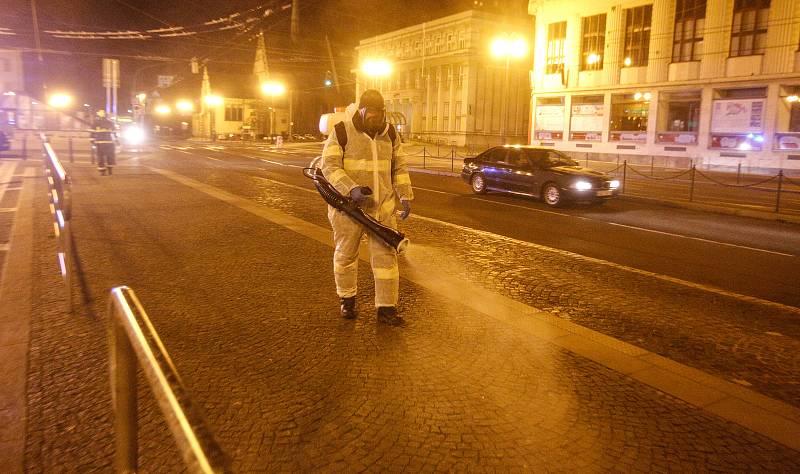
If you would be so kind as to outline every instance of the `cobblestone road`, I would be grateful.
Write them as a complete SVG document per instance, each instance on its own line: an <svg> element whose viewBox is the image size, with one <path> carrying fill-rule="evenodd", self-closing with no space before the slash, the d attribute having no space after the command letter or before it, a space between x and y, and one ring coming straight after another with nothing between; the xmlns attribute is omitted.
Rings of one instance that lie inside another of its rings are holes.
<svg viewBox="0 0 800 474"><path fill-rule="evenodd" d="M330 271L331 248L139 167L120 167L113 177L100 178L89 168L75 166L74 230L86 297L83 314L68 317L58 307L56 274L41 270L32 328L27 461L28 471L108 471L112 442L107 373L104 305L108 287L125 283L137 291L191 392L195 395L237 471L379 470L624 471L721 470L800 470L799 453L589 360L535 338L405 280L401 284L401 308L409 322L403 330L377 326L371 307L369 267L360 263L359 320L341 321ZM751 383L755 390L797 405L797 322L788 315L588 262L488 234L470 232L423 219L413 219L402 228L443 270L500 293L714 374ZM269 173L202 165L188 156L165 154L146 161L324 227L328 225L319 196L272 181ZM179 461L148 392L140 390L143 472L181 471ZM45 196L37 193L37 250L45 270L52 250ZM764 333L778 327L783 335L769 340Z"/></svg>

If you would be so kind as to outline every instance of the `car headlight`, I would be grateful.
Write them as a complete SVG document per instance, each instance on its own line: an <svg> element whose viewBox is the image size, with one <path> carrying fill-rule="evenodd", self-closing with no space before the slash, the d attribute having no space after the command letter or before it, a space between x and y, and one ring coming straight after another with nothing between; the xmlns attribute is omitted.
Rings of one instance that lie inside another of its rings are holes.
<svg viewBox="0 0 800 474"><path fill-rule="evenodd" d="M618 189L620 186L620 181L618 180L613 180L609 182L609 187L612 189Z"/></svg>
<svg viewBox="0 0 800 474"><path fill-rule="evenodd" d="M577 181L573 183L573 188L579 191L583 191L587 190L592 189L592 185L590 182L586 181Z"/></svg>

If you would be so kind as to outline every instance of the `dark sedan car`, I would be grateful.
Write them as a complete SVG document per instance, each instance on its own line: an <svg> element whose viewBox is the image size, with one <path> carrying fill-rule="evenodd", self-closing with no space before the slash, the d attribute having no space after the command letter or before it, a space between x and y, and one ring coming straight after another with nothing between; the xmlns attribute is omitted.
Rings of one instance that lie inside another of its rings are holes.
<svg viewBox="0 0 800 474"><path fill-rule="evenodd" d="M619 188L619 181L603 173L580 166L578 162L556 150L526 146L497 146L489 149L475 157L465 159L462 177L472 188L475 193L483 194L488 190L509 192L541 198L547 205L555 207L568 202L587 202L600 203L617 195Z"/></svg>

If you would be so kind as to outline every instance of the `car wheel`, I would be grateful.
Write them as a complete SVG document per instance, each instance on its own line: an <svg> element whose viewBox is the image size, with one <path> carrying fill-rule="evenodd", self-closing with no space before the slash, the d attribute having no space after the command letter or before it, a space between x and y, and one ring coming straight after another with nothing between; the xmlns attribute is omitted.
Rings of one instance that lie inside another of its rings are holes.
<svg viewBox="0 0 800 474"><path fill-rule="evenodd" d="M486 194L486 187L485 178L480 174L474 174L471 179L471 185L474 193L479 194Z"/></svg>
<svg viewBox="0 0 800 474"><path fill-rule="evenodd" d="M562 195L558 187L553 183L546 183L542 189L542 199L547 205L552 207L556 207L562 204L563 200Z"/></svg>

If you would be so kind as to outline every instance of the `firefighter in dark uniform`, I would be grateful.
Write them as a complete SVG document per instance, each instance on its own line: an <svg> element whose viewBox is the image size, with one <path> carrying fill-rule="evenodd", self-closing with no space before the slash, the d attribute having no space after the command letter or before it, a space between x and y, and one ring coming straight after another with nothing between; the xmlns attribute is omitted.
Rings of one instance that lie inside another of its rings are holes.
<svg viewBox="0 0 800 474"><path fill-rule="evenodd" d="M98 169L101 175L112 174L113 167L115 164L115 151L114 128L113 124L106 116L104 111L100 110L93 125L92 134L92 138L96 149Z"/></svg>

